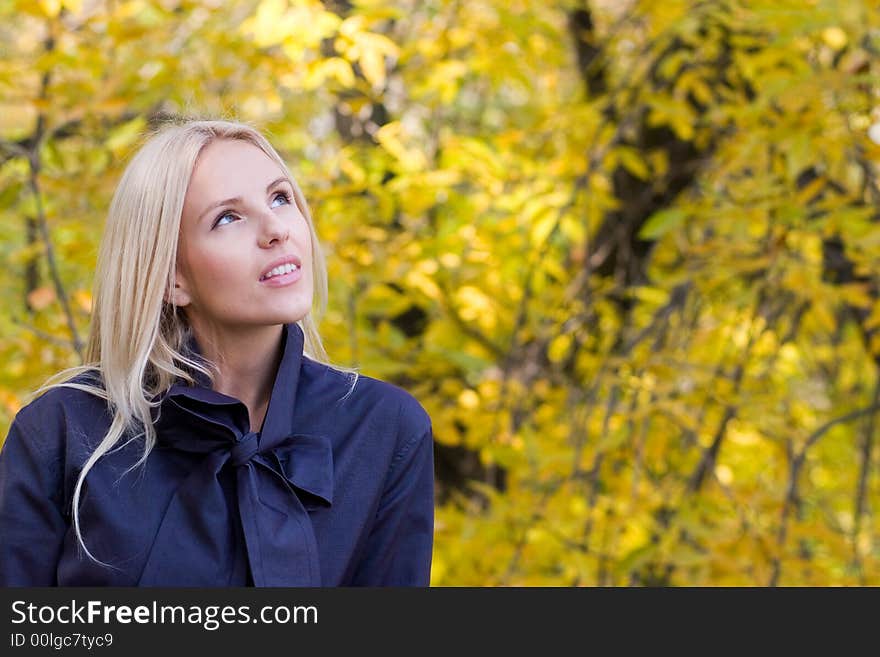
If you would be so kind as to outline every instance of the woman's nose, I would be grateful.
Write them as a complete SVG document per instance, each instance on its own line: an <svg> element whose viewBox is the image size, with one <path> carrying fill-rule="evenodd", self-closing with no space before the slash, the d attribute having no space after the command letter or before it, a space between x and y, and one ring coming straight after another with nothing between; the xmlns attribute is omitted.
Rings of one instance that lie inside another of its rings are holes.
<svg viewBox="0 0 880 657"><path fill-rule="evenodd" d="M272 246L275 242L282 243L288 239L289 235L289 230L286 222L269 209L264 215L262 219L260 239L260 246L266 248Z"/></svg>

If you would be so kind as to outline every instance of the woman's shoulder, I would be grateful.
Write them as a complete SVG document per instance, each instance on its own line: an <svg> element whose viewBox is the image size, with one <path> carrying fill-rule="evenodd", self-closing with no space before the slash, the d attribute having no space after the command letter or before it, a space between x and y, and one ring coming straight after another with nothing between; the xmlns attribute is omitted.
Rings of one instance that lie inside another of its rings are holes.
<svg viewBox="0 0 880 657"><path fill-rule="evenodd" d="M46 477L53 481L66 481L74 470L80 467L93 447L94 437L105 432L110 420L106 410L106 401L99 396L88 392L89 388L100 388L100 377L96 372L84 372L44 389L38 389L37 396L24 405L15 415L2 445L3 458L10 463L15 462L18 468L36 464L47 472Z"/></svg>
<svg viewBox="0 0 880 657"><path fill-rule="evenodd" d="M97 413L106 408L106 400L98 394L104 391L101 374L94 368L79 373L65 380L55 383L40 392L23 406L16 414L14 421L33 429L38 429L62 423L66 425L80 417L84 420L93 421Z"/></svg>
<svg viewBox="0 0 880 657"><path fill-rule="evenodd" d="M411 433L419 433L430 429L431 421L427 412L419 400L408 390L396 384L366 375L359 375L356 387L361 386L361 393L366 397L387 403L390 409L397 409L398 422L404 429L409 429Z"/></svg>
<svg viewBox="0 0 880 657"><path fill-rule="evenodd" d="M333 390L329 396L349 407L379 409L389 422L398 424L399 429L405 433L423 433L431 430L431 419L422 404L411 392L399 385L377 378L360 373L340 370L326 364L306 359L307 367L307 380L321 383Z"/></svg>

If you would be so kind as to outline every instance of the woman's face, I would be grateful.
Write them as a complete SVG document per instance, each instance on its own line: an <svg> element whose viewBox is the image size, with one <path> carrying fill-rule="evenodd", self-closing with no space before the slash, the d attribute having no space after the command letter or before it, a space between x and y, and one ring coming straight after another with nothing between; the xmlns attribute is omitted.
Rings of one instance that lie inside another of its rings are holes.
<svg viewBox="0 0 880 657"><path fill-rule="evenodd" d="M296 322L311 311L313 296L312 257L310 235L306 220L296 205L291 183L279 166L257 147L246 141L217 139L204 148L198 158L186 193L181 222L176 285L173 298L177 306L185 307L188 319L196 327L227 332L262 326Z"/></svg>

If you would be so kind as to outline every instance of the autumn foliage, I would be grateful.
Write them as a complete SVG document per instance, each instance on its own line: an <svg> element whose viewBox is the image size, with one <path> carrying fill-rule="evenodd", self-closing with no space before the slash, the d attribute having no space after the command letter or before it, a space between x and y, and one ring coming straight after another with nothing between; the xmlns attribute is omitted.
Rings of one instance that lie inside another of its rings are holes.
<svg viewBox="0 0 880 657"><path fill-rule="evenodd" d="M0 325L0 433L5 433L25 394L60 368L78 363L89 320L93 268L105 210L122 169L147 129L172 114L230 117L255 123L284 154L312 206L330 269L331 302L320 326L332 360L408 388L432 414L436 442L437 506L433 583L440 585L880 585L880 494L877 413L880 408L880 187L880 8L871 0L390 0L115 0L8 0L0 4Z"/></svg>

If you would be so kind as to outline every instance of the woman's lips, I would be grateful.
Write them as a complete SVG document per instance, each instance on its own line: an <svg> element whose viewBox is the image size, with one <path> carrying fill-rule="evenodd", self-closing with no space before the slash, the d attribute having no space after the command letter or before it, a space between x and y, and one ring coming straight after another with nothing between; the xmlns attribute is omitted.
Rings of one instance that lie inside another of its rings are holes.
<svg viewBox="0 0 880 657"><path fill-rule="evenodd" d="M261 284L271 287L283 287L297 282L302 276L302 267L297 267L296 269L290 272L268 278L260 281Z"/></svg>

